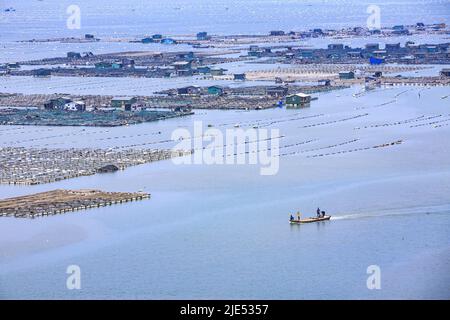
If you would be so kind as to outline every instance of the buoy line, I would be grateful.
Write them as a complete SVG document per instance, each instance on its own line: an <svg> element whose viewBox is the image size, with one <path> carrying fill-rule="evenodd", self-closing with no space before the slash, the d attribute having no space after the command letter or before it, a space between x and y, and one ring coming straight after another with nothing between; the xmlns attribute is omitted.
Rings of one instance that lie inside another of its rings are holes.
<svg viewBox="0 0 450 320"><path fill-rule="evenodd" d="M385 147L397 145L403 143L403 140L398 140L396 141L379 145L372 146L368 147L357 148L348 150L344 150L331 153L319 154L307 156L307 158L311 158L322 157L340 154L351 153L359 151L370 150L370 149L383 148Z"/></svg>
<svg viewBox="0 0 450 320"><path fill-rule="evenodd" d="M336 123L352 120L363 117L370 115L367 113L364 114L361 114L351 117L341 119L325 122L312 124L299 127L297 128L308 128L313 127L326 125Z"/></svg>

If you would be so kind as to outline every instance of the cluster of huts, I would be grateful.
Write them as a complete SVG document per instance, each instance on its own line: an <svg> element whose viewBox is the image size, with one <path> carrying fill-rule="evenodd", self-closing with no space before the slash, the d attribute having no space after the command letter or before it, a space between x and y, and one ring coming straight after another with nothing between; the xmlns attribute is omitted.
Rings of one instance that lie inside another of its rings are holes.
<svg viewBox="0 0 450 320"><path fill-rule="evenodd" d="M108 104L94 105L86 105L86 102L82 100L74 100L70 97L61 96L56 98L51 99L44 103L41 108L43 110L53 110L76 111L86 111L90 112L99 110L106 111L118 110L127 111L140 111L146 109L145 104L136 97L132 96L123 96L113 97Z"/></svg>
<svg viewBox="0 0 450 320"><path fill-rule="evenodd" d="M268 57L282 59L286 62L294 63L298 62L331 63L345 63L352 62L369 63L375 65L387 63L421 64L442 63L450 59L450 43L430 44L417 44L409 40L403 47L400 43L388 43L382 48L379 43L368 43L362 48L355 48L339 43L330 44L325 48L315 49L295 48L288 46L286 50L274 50L269 47L260 47L256 45L249 46L248 56L257 58Z"/></svg>
<svg viewBox="0 0 450 320"><path fill-rule="evenodd" d="M277 99L281 101L285 100L286 106L294 108L308 106L312 99L311 95L304 93L289 94L289 86L270 86L264 87L260 90L256 90L255 87L248 88L247 95L253 96L257 95L262 96L266 96L272 100ZM200 96L204 95L215 96L221 96L228 95L232 99L239 95L246 95L245 92L234 93L232 89L216 85L215 85L204 88L197 86L187 86L176 89L176 94L180 96ZM330 86L329 80L325 81L325 85Z"/></svg>

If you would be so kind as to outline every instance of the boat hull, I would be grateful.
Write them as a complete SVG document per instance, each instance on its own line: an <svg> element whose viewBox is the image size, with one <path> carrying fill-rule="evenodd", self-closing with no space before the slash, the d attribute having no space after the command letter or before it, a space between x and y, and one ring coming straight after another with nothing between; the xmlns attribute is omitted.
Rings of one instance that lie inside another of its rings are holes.
<svg viewBox="0 0 450 320"><path fill-rule="evenodd" d="M310 223L324 221L330 220L331 216L323 216L325 217L315 218L311 218L303 219L297 220L299 219L291 220L290 219L290 224L299 224Z"/></svg>

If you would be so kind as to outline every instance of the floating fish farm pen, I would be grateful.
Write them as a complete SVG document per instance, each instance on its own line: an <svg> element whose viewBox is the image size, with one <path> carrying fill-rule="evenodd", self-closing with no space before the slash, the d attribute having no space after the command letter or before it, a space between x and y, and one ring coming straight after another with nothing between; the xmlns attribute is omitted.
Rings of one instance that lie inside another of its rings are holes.
<svg viewBox="0 0 450 320"><path fill-rule="evenodd" d="M144 150L135 149L131 149L116 151L101 149L43 149L15 147L8 147L6 148L0 148L0 183L4 184L23 185L32 185L48 183L83 176L93 175L100 172L105 172L105 168L113 167L123 171L126 167L188 155L193 151L148 149ZM106 170L107 173L115 170Z"/></svg>
<svg viewBox="0 0 450 320"><path fill-rule="evenodd" d="M186 115L189 113L166 111L146 110L134 112L132 111L106 111L84 112L76 112L57 110L32 110L6 109L0 111L0 125L29 125L52 126L95 126L110 127L128 125L161 120Z"/></svg>
<svg viewBox="0 0 450 320"><path fill-rule="evenodd" d="M32 218L53 215L82 210L101 207L146 199L150 198L150 194L141 192L134 193L124 192L107 192L96 190L55 190L35 194L0 200L0 216L6 217L10 216L20 218Z"/></svg>

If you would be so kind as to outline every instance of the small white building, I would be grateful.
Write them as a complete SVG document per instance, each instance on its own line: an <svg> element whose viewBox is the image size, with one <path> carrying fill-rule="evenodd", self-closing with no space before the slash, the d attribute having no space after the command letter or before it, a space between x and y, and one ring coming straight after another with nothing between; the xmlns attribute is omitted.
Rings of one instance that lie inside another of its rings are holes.
<svg viewBox="0 0 450 320"><path fill-rule="evenodd" d="M70 102L65 104L64 106L64 110L71 111L84 111L86 110L86 106L84 102L82 101L72 101Z"/></svg>

